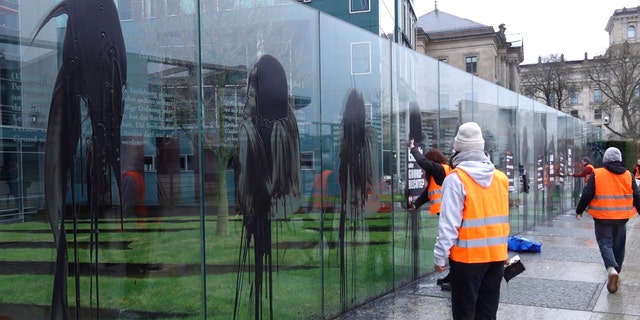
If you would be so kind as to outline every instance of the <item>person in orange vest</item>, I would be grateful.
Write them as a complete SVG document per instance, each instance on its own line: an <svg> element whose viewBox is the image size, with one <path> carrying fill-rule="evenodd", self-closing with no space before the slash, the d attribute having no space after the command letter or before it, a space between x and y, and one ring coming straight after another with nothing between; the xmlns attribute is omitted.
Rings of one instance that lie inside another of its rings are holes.
<svg viewBox="0 0 640 320"><path fill-rule="evenodd" d="M313 207L317 208L322 212L320 213L330 212L334 209L335 205L334 196L329 190L331 190L329 184L333 185L335 182L335 177L332 176L333 170L325 169L314 177L313 184L314 189L313 196Z"/></svg>
<svg viewBox="0 0 640 320"><path fill-rule="evenodd" d="M584 180L584 184L586 184L589 178L593 172L594 171L594 167L591 163L589 158L585 156L585 157L582 158L583 169L581 172L572 174L573 177L582 177Z"/></svg>
<svg viewBox="0 0 640 320"><path fill-rule="evenodd" d="M448 258L451 281L451 303L453 319L496 319L505 264L508 260L509 212L509 184L508 177L496 168L484 152L484 141L481 129L476 122L466 122L459 127L453 146L455 152L450 161L452 170L442 183L442 202L438 227L438 235L434 250L434 268L437 273L445 271Z"/></svg>
<svg viewBox="0 0 640 320"><path fill-rule="evenodd" d="M448 160L441 151L434 149L429 150L424 156L418 148L414 146L414 139L410 139L409 147L411 153L416 160L416 163L426 172L426 178L428 182L425 190L416 200L409 204L409 209L413 210L417 209L427 202L430 202L430 214L439 215L441 206L441 186L444 179L450 171L450 167L448 164ZM448 275L438 279L436 283L440 286L442 290L451 291L450 280L450 276Z"/></svg>
<svg viewBox="0 0 640 320"><path fill-rule="evenodd" d="M621 271L625 255L626 233L626 225L629 219L640 211L640 189L635 183L634 178L624 166L620 150L614 147L609 147L603 155L603 167L595 169L593 174L584 187L576 209L576 219L580 220L584 211L588 209L589 214L593 217L595 235L604 264L608 274L607 288L610 293L615 293L618 289L619 275Z"/></svg>
<svg viewBox="0 0 640 320"><path fill-rule="evenodd" d="M145 217L149 212L145 203L145 185L144 176L138 171L134 169L125 171L121 173L122 195L121 193L122 200L122 211L125 216Z"/></svg>
<svg viewBox="0 0 640 320"><path fill-rule="evenodd" d="M640 158L639 160L638 158L637 163L634 167L634 176L636 183L636 184L640 186Z"/></svg>
<svg viewBox="0 0 640 320"><path fill-rule="evenodd" d="M441 205L441 186L442 182L450 170L447 159L442 152L436 149L431 149L424 155L415 147L413 145L413 139L410 139L410 151L416 160L417 164L425 171L428 182L427 189L414 201L410 205L410 209L415 210L428 201L430 204L430 214L439 214Z"/></svg>

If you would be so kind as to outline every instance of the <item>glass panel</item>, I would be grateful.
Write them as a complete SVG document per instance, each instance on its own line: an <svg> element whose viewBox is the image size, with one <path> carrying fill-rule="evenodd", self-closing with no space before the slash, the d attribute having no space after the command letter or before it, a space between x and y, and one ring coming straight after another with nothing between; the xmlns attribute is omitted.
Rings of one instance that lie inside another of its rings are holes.
<svg viewBox="0 0 640 320"><path fill-rule="evenodd" d="M326 210L321 221L324 240L331 244L325 251L327 255L324 266L325 315L333 315L369 300L371 296L390 290L393 286L393 259L394 241L392 237L394 228L392 201L397 170L392 153L398 152L394 140L397 121L390 103L389 72L391 68L389 42L363 30L344 33L347 23L329 16L320 15L321 100L322 108L319 114L319 131L327 148L322 150L324 172L330 171L336 175L340 196L331 211ZM353 45L366 44L370 49L371 72L350 73L350 56ZM371 105L371 117L366 116L366 105Z"/></svg>
<svg viewBox="0 0 640 320"><path fill-rule="evenodd" d="M443 134L440 121L439 95L437 90L439 62L429 57L425 57L416 53L415 62L415 88L412 94L420 111L420 120L425 154L434 149L438 150L448 159L451 148L444 144ZM419 208L419 216L418 221L420 229L419 238L417 245L419 252L419 261L418 274L421 276L432 271L434 258L433 248L437 234L437 226L438 216L431 213L431 204L428 202ZM407 108L405 107L404 113L409 115L404 117L407 121L406 127L410 132L411 120L411 102ZM430 156L431 160L435 160Z"/></svg>
<svg viewBox="0 0 640 320"><path fill-rule="evenodd" d="M505 120L504 124L505 130L500 133L505 135L501 142L504 143L504 149L500 148L500 153L496 155L497 159L494 163L498 169L503 171L507 176L509 180L509 195L510 213L512 233L517 233L520 229L522 225L521 216L521 195L522 191L519 184L520 178L520 174L518 170L518 162L521 158L517 153L518 138L519 134L517 128L517 104L518 96L516 93L501 87L497 87L497 96L499 117Z"/></svg>
<svg viewBox="0 0 640 320"><path fill-rule="evenodd" d="M570 184L571 177L567 176L567 168L569 164L567 158L568 149L572 149L573 144L573 140L569 135L570 126L573 118L574 120L575 118L567 114L559 112L557 113L558 120L558 130L557 147L556 151L557 155L557 187L560 194L558 203L560 212L566 212L572 208L573 208L573 204L571 196L571 182Z"/></svg>
<svg viewBox="0 0 640 320"><path fill-rule="evenodd" d="M546 213L547 217L555 213L559 210L560 186L558 182L558 151L557 136L558 138L557 110L550 107L546 109L546 123L544 125L546 136L546 142L543 179L544 187L545 207L547 211Z"/></svg>
<svg viewBox="0 0 640 320"><path fill-rule="evenodd" d="M524 230L534 225L536 203L534 199L537 181L536 160L534 156L534 133L537 129L534 125L534 101L527 97L519 96L518 103L518 113L517 117L518 139L519 150L518 155L518 169L520 177L520 187L523 193L521 202L522 214L522 218L521 229Z"/></svg>
<svg viewBox="0 0 640 320"><path fill-rule="evenodd" d="M202 16L202 47L204 98L204 138L200 158L203 162L204 177L205 229L207 280L207 316L211 318L253 318L257 313L262 318L269 318L271 307L275 318L321 317L323 311L322 290L322 264L325 260L335 264L335 258L327 252L335 240L328 237L323 240L322 213L313 209L314 179L324 165L317 128L320 110L318 94L318 21L317 14L304 6L279 5L207 13ZM319 184L337 181L334 175L323 181L320 176ZM331 186L331 202L336 198L335 186ZM284 297L295 297L299 303L292 304ZM224 25L225 32L205 32L218 29ZM337 234L326 229L331 236Z"/></svg>

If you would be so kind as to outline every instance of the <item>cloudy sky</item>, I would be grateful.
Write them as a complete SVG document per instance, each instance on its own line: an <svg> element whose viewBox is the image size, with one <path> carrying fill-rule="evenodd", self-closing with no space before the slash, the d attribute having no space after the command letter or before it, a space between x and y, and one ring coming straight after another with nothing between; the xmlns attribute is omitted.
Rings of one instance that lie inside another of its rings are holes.
<svg viewBox="0 0 640 320"><path fill-rule="evenodd" d="M493 27L497 32L499 24L504 23L506 27L506 34L511 34L510 39L521 38L524 44L525 63L536 63L539 56L546 56L550 54L564 54L566 59L571 60L583 59L586 50L589 58L604 52L608 45L608 34L605 30L608 21L616 9L640 6L640 0L528 0L437 0L438 9L447 13ZM434 10L435 2L431 0L414 0L417 18L427 13Z"/></svg>

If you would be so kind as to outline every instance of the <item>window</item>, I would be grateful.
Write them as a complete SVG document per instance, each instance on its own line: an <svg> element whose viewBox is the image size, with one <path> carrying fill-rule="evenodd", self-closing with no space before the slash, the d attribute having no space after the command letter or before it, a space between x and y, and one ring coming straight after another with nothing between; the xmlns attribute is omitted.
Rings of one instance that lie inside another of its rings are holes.
<svg viewBox="0 0 640 320"><path fill-rule="evenodd" d="M143 18L144 6L143 0L131 0L131 4L130 4L132 16L133 19L136 19Z"/></svg>
<svg viewBox="0 0 640 320"><path fill-rule="evenodd" d="M572 104L578 104L579 102L579 96L578 91L572 90L569 94L569 103Z"/></svg>
<svg viewBox="0 0 640 320"><path fill-rule="evenodd" d="M302 170L314 170L314 154L313 150L308 152L301 152L300 155L300 166Z"/></svg>
<svg viewBox="0 0 640 320"><path fill-rule="evenodd" d="M180 167L181 171L193 171L194 169L193 155L182 155L180 158Z"/></svg>
<svg viewBox="0 0 640 320"><path fill-rule="evenodd" d="M351 74L371 74L371 50L369 42L361 42L359 43L351 43Z"/></svg>
<svg viewBox="0 0 640 320"><path fill-rule="evenodd" d="M119 13L120 20L132 20L133 18L131 2L131 0L118 0L117 2L117 6Z"/></svg>
<svg viewBox="0 0 640 320"><path fill-rule="evenodd" d="M144 170L145 172L149 172L156 171L155 160L156 156L146 155L144 157Z"/></svg>
<svg viewBox="0 0 640 320"><path fill-rule="evenodd" d="M594 118L595 120L602 119L602 109L598 108L597 108L595 109L594 110Z"/></svg>
<svg viewBox="0 0 640 320"><path fill-rule="evenodd" d="M184 0L179 2L181 2L181 12L187 14L195 14L197 6L195 0Z"/></svg>
<svg viewBox="0 0 640 320"><path fill-rule="evenodd" d="M466 71L473 74L477 73L477 56L475 56L465 57L466 61Z"/></svg>
<svg viewBox="0 0 640 320"><path fill-rule="evenodd" d="M400 53L401 56L399 60L399 64L398 68L399 74L400 79L405 83L409 85L412 90L416 91L415 84L416 84L415 73L416 68L415 56L408 51L404 51Z"/></svg>
<svg viewBox="0 0 640 320"><path fill-rule="evenodd" d="M633 26L628 26L627 31L627 38L630 39L634 39L636 36L635 31L635 27Z"/></svg>
<svg viewBox="0 0 640 320"><path fill-rule="evenodd" d="M599 89L594 89L593 94L593 101L596 103L601 103L602 101L602 91Z"/></svg>
<svg viewBox="0 0 640 320"><path fill-rule="evenodd" d="M174 16L178 14L180 9L180 1L167 1L166 6L167 4L166 11L167 16Z"/></svg>
<svg viewBox="0 0 640 320"><path fill-rule="evenodd" d="M577 118L579 117L579 113L578 110L577 110L574 109L570 111L571 116L573 116Z"/></svg>
<svg viewBox="0 0 640 320"><path fill-rule="evenodd" d="M370 11L370 1L368 0L350 0L350 13L361 12L365 12Z"/></svg>
<svg viewBox="0 0 640 320"><path fill-rule="evenodd" d="M125 20L145 18L159 17L162 15L163 7L164 3L159 0L119 0L118 5L119 3L120 16L121 20ZM128 8L129 13L128 11L127 15L129 15L125 18L122 13Z"/></svg>
<svg viewBox="0 0 640 320"><path fill-rule="evenodd" d="M162 17L163 15L163 6L164 4L162 0L148 0L146 4L147 7L145 8L147 13L146 17L152 18L157 17Z"/></svg>

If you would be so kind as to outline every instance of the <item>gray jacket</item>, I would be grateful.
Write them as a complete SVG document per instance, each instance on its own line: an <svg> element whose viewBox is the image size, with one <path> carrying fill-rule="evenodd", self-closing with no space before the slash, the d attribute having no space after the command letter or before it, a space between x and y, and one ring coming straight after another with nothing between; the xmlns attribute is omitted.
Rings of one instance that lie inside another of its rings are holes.
<svg viewBox="0 0 640 320"><path fill-rule="evenodd" d="M445 266L449 256L450 250L456 242L458 238L458 231L462 223L462 213L466 196L466 192L458 174L452 173L445 178L442 185L442 202L438 225L438 234L434 250L434 263L439 266ZM493 180L495 167L486 155L481 151L465 151L458 154L453 158L452 165L463 170L474 180L481 186L489 186Z"/></svg>

